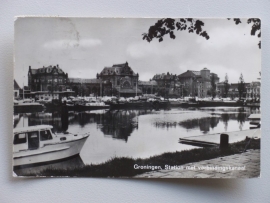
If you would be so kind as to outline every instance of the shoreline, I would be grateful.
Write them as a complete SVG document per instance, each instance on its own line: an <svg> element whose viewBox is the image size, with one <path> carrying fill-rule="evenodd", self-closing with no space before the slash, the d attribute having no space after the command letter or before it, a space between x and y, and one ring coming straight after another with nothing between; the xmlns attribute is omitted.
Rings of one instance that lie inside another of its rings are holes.
<svg viewBox="0 0 270 203"><path fill-rule="evenodd" d="M236 154L240 154L244 152L249 149L260 149L260 139L247 139L242 141L230 144L227 150L220 150L219 147L204 148L200 148L188 150L164 153L160 155L153 156L145 159L136 159L125 157L116 157L109 160L103 163L95 165L91 164L76 168L56 169L52 168L46 169L36 173L31 173L25 174L25 176L32 177L41 177L48 176L65 177L69 176L74 177L114 177L131 178L138 175L148 172L161 170L165 169L165 165L171 166L180 167L185 164L191 163L228 156ZM137 166L146 166L142 168L137 168Z"/></svg>

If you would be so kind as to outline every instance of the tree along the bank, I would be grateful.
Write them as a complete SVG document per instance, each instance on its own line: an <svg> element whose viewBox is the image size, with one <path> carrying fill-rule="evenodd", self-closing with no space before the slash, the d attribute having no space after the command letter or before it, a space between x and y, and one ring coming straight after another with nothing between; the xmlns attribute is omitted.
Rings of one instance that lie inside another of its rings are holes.
<svg viewBox="0 0 270 203"><path fill-rule="evenodd" d="M241 73L238 84L238 88L239 98L240 100L243 96L244 98L244 94L246 90L244 79L242 73Z"/></svg>
<svg viewBox="0 0 270 203"><path fill-rule="evenodd" d="M228 93L230 86L228 82L228 77L227 72L225 76L224 87L224 97L226 98L228 95Z"/></svg>
<svg viewBox="0 0 270 203"><path fill-rule="evenodd" d="M203 29L204 23L203 21L191 18L184 18L176 19L168 18L164 18L159 20L154 24L155 25L150 26L148 31L149 32L141 34L143 35L143 40L148 40L146 41L150 42L155 38L157 38L162 43L164 35L168 35L173 39L177 38L176 37L174 31L187 31L190 33L195 33L198 35L203 37L208 40L210 37L207 32ZM257 18L250 18L246 20L248 24L252 24L251 31L250 35L251 34L252 36L256 35L256 33L258 38L262 37L261 36L261 20ZM238 18L234 18L235 24L237 25L241 23L241 20ZM260 49L261 47L261 40L258 45ZM257 30L259 33L257 35ZM227 19L230 20L230 18Z"/></svg>
<svg viewBox="0 0 270 203"><path fill-rule="evenodd" d="M211 94L212 98L215 98L216 94L216 87L215 78L214 74L211 78Z"/></svg>

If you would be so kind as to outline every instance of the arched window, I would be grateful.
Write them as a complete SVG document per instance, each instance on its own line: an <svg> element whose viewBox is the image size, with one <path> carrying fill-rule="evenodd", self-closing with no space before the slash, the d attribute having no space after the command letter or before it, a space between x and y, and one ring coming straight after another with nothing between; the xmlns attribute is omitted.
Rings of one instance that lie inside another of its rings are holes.
<svg viewBox="0 0 270 203"><path fill-rule="evenodd" d="M122 88L130 88L131 86L131 84L127 81L125 81L122 86Z"/></svg>

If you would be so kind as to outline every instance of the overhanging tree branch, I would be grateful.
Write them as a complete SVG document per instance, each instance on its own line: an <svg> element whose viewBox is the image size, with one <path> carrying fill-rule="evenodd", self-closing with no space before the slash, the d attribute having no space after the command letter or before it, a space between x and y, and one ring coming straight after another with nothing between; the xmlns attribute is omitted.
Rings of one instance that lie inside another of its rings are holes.
<svg viewBox="0 0 270 203"><path fill-rule="evenodd" d="M257 18L248 18L247 21L248 24L252 24L251 30L250 34L253 36L257 35L255 34L258 33L257 36L259 39L261 36L261 20ZM240 24L241 23L242 23L240 19L238 18L233 18L233 21L234 19L236 25ZM259 41L258 45L261 50L261 41ZM227 19L230 20L230 18Z"/></svg>
<svg viewBox="0 0 270 203"><path fill-rule="evenodd" d="M168 18L164 18L159 20L153 25L151 26L150 27L147 33L143 33L143 40L150 42L155 38L156 38L161 42L162 42L165 35L169 35L171 39L175 39L176 37L174 32L177 31L187 31L190 33L195 33L200 36L204 37L207 41L210 37L207 32L203 29L204 23L203 21L192 18L184 18L176 19ZM247 19L247 24L252 24L251 31L250 35L254 36L257 35L258 39L259 38L261 37L261 20L257 18L251 18ZM233 22L234 21L236 25L242 23L240 19L241 18L233 18ZM260 40L258 45L261 50L261 42ZM230 18L227 19L230 20Z"/></svg>
<svg viewBox="0 0 270 203"><path fill-rule="evenodd" d="M202 21L191 18L181 18L177 20L176 19L169 18L165 18L158 20L154 25L149 27L148 33L143 33L143 40L148 40L146 41L150 42L155 38L156 38L161 42L162 42L165 35L169 35L171 39L175 39L176 37L174 33L174 31L183 31L187 30L190 33L196 33L196 34L205 38L208 40L210 38L206 31L205 31L201 28L205 25Z"/></svg>

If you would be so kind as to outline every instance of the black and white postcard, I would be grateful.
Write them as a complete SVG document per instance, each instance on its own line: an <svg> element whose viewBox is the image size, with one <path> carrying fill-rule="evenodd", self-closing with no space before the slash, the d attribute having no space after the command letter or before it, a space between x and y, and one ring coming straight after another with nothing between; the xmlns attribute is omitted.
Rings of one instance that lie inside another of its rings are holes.
<svg viewBox="0 0 270 203"><path fill-rule="evenodd" d="M136 178L255 178L260 177L261 112L260 106L261 96L261 20L257 18L95 18L58 17L15 17L14 72L13 175L21 177L103 177Z"/></svg>

